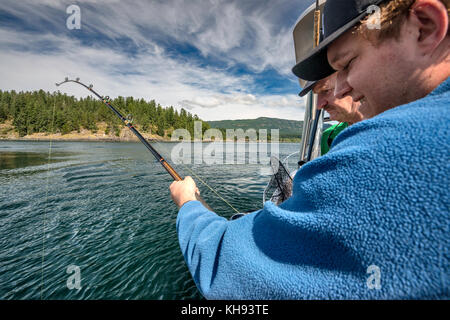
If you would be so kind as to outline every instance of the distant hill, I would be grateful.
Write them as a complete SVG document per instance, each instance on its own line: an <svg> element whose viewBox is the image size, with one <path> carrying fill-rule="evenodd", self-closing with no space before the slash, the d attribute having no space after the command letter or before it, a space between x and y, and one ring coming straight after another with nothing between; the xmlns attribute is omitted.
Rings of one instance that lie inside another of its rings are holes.
<svg viewBox="0 0 450 320"><path fill-rule="evenodd" d="M257 131L260 129L267 129L267 133L270 134L270 129L279 129L280 139L283 140L300 140L303 127L303 121L290 120L274 118L262 117L255 119L232 120L212 121L207 121L212 128L223 129L242 129L245 131L249 129L254 129Z"/></svg>

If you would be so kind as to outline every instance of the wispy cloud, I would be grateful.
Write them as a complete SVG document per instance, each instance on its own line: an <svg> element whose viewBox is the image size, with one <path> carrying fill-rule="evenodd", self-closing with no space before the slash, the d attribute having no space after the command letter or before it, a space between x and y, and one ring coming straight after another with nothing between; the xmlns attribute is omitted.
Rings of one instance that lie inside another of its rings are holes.
<svg viewBox="0 0 450 320"><path fill-rule="evenodd" d="M65 10L73 1L55 0L37 1L24 0L20 1L2 1L0 5L0 67L2 71L0 89L30 90L37 89L54 90L53 84L68 75L81 77L111 96L123 95L154 99L163 105L188 108L205 120L246 118L261 116L273 116L297 119L302 119L303 100L294 95L299 88L295 78L290 72L294 60L292 29L297 17L312 1L215 1L211 0L169 1L137 1L93 0L77 3L81 9L81 30L67 30L64 20L68 17ZM71 87L70 92L81 96L87 93ZM269 70L279 76L274 78L264 74Z"/></svg>

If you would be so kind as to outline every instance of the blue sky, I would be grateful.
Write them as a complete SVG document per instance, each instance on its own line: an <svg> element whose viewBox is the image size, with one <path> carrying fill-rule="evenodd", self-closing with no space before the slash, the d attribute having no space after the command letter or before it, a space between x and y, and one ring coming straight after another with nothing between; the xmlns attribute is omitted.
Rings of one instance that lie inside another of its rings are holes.
<svg viewBox="0 0 450 320"><path fill-rule="evenodd" d="M311 0L163 0L90 0L82 1L48 0L1 0L0 5L0 68L2 72L0 79L0 90L32 90L43 89L51 92L56 90L54 83L63 80L67 76L73 78L78 77L94 87L101 94L113 97L121 95L154 100L164 106L182 107L206 120L241 119L256 118L262 116L303 120L304 100L297 96L300 86L291 69L295 63L292 31L300 14L315 1ZM80 29L68 30L66 22L70 15L65 10L71 5L78 5L81 14ZM69 95L86 96L87 92L73 85L67 85L59 89Z"/></svg>

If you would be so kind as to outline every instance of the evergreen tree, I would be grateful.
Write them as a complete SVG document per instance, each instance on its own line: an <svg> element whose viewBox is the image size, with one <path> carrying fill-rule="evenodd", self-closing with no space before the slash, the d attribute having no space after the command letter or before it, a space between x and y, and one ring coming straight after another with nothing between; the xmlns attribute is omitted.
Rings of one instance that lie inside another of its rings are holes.
<svg viewBox="0 0 450 320"><path fill-rule="evenodd" d="M11 119L13 125L20 136L40 132L47 132L67 134L72 131L78 131L82 128L96 132L98 128L97 123L106 122L106 133L112 132L118 136L123 126L121 120L115 115L100 101L90 96L80 99L57 92L51 93L41 90L32 92L0 91L0 122ZM144 132L155 130L159 136L169 135L174 129L187 128L193 137L194 121L201 121L197 115L193 115L182 108L178 111L172 106L164 108L153 100L147 102L143 99L137 100L132 97L118 97L111 102L125 116L132 113L133 123ZM203 121L203 132L210 128L207 123Z"/></svg>

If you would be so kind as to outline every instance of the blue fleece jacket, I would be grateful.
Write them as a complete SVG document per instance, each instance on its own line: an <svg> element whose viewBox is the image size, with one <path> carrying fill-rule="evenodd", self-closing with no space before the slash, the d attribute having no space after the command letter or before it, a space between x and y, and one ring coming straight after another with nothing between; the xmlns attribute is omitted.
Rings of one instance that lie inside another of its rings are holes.
<svg viewBox="0 0 450 320"><path fill-rule="evenodd" d="M450 120L450 80L448 79L428 96L412 103L391 109L371 119L352 125L336 138L329 153L303 166L294 177L293 196L279 206L267 202L262 209L235 220L229 221L204 208L199 201L188 202L180 209L177 219L177 230L181 249L188 267L201 293L208 299L420 299L449 298L449 190L450 162L449 134Z"/></svg>

